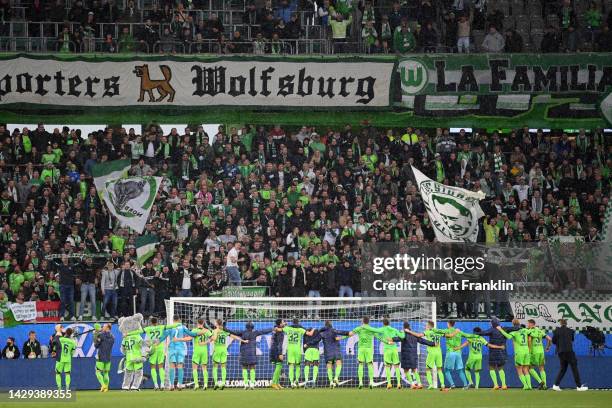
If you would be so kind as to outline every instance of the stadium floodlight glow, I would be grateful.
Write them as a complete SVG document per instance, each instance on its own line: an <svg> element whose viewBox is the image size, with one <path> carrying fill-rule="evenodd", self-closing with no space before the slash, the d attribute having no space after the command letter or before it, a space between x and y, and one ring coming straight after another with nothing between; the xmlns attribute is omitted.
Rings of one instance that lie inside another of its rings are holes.
<svg viewBox="0 0 612 408"><path fill-rule="evenodd" d="M539 131L537 130L542 130L543 133L550 133L551 129L547 129L545 128L541 129L531 128L529 130L530 133L536 133Z"/></svg>
<svg viewBox="0 0 612 408"><path fill-rule="evenodd" d="M178 316L183 324L191 329L196 326L198 319L202 319L210 328L216 319L223 320L228 331L243 331L247 322L252 322L255 330L268 330L275 326L276 319L282 319L291 324L293 318L299 318L301 327L321 329L328 320L336 330L351 331L362 324L361 319L366 316L370 318L370 324L375 327L379 327L384 316L390 320L393 327L403 331L403 322L408 322L412 331L423 332L427 321L436 322L436 304L434 298L420 298L388 297L384 298L354 297L319 297L286 298L262 297L207 297L203 298L189 297L173 297L165 301L168 324L173 324L173 316ZM338 385L345 387L358 387L358 335L349 337L344 337L340 342L343 363ZM257 376L256 387L269 387L275 366L269 361L269 354L272 337L271 333L257 337ZM229 339L226 387L243 387L240 360L239 341ZM375 339L373 369L375 382L384 380L383 344ZM425 378L425 346L419 345L417 349L417 366L422 378ZM308 387L322 387L329 386L327 376L323 374L318 377L316 384L308 383ZM189 341L184 367L191 367L192 345ZM324 347L319 343L321 357L319 364L323 371L326 363L323 356ZM186 369L184 383L192 383L191 370ZM284 337L283 352L287 346L287 336ZM305 383L305 378L300 378L299 383ZM281 381L286 383L286 377L282 376ZM212 358L208 365L210 370L212 366ZM213 348L209 347L209 355Z"/></svg>
<svg viewBox="0 0 612 408"><path fill-rule="evenodd" d="M458 133L462 130L463 130L467 133L472 133L473 129L471 128L467 128L464 127L460 128L450 128L449 131L451 133Z"/></svg>

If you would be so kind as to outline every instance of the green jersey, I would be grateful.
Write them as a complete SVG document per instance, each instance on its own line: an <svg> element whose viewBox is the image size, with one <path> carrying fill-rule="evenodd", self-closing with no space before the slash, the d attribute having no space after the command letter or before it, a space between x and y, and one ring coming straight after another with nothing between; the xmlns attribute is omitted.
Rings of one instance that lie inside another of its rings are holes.
<svg viewBox="0 0 612 408"><path fill-rule="evenodd" d="M56 349L57 355L57 361L63 363L71 363L72 358L73 354L77 347L77 343L74 339L66 337L59 337L57 341L59 344L59 348Z"/></svg>
<svg viewBox="0 0 612 408"><path fill-rule="evenodd" d="M508 333L502 330L499 331L508 339L512 339L514 348L514 353L516 354L525 353L529 353L528 336L529 338L530 329L522 328L518 330Z"/></svg>
<svg viewBox="0 0 612 408"><path fill-rule="evenodd" d="M469 358L482 358L482 350L483 346L487 345L489 343L481 336L476 335L474 336L466 337L469 344Z"/></svg>
<svg viewBox="0 0 612 408"><path fill-rule="evenodd" d="M302 343L303 337L306 332L305 328L297 327L285 326L282 331L286 334L287 340L287 350L300 350L301 352L302 347Z"/></svg>
<svg viewBox="0 0 612 408"><path fill-rule="evenodd" d="M395 328L391 326L384 326L380 328L368 328L375 333L377 338L383 343L383 351L386 350L397 349L397 345L394 341L391 345L387 342L395 337L398 337L402 339L405 338L405 332L401 331L401 332Z"/></svg>
<svg viewBox="0 0 612 408"><path fill-rule="evenodd" d="M352 330L353 333L357 334L358 338L358 346L360 350L364 349L373 350L374 346L373 341L375 334L372 330L368 330L372 328L368 325L362 325Z"/></svg>
<svg viewBox="0 0 612 408"><path fill-rule="evenodd" d="M429 329L424 331L424 338L436 344L434 345L436 346L427 346L427 351L433 350L440 349L441 338L444 336L445 332L445 330L444 330L433 328L434 329Z"/></svg>
<svg viewBox="0 0 612 408"><path fill-rule="evenodd" d="M203 350L207 349L208 341L213 335L211 331L207 329L203 328L196 328L190 331L197 335L192 339L193 350L194 352L198 350Z"/></svg>
<svg viewBox="0 0 612 408"><path fill-rule="evenodd" d="M138 335L129 335L124 337L122 341L121 346L122 351L125 355L127 361L132 361L142 359L142 354L141 350L143 342L142 336Z"/></svg>
<svg viewBox="0 0 612 408"><path fill-rule="evenodd" d="M446 346L446 351L449 352L456 352L455 348L460 346L461 344L461 334L460 332L451 337L447 337L445 338ZM443 330L445 335L449 335L455 333L456 329L452 327Z"/></svg>
<svg viewBox="0 0 612 408"><path fill-rule="evenodd" d="M213 350L216 351L220 351L222 350L227 351L228 346L227 341L227 340L230 335L230 333L222 329L216 329L216 338L214 342L214 346Z"/></svg>
<svg viewBox="0 0 612 408"><path fill-rule="evenodd" d="M537 327L532 327L534 328L529 329L529 335L531 338L531 354L540 353L544 353L543 340L547 335L546 331Z"/></svg>

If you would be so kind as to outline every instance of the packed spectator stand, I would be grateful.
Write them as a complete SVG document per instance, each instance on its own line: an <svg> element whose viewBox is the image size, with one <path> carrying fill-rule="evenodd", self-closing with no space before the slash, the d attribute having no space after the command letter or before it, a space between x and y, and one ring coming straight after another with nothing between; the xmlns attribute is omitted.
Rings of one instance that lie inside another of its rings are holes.
<svg viewBox="0 0 612 408"><path fill-rule="evenodd" d="M134 295L138 295L136 309L147 315L164 313L163 300L171 296L208 296L230 285L255 285L266 287L270 296L359 296L363 266L359 248L362 242L434 242L434 232L412 178L411 163L436 181L486 193L479 242L541 242L552 236L581 237L587 242L598 242L610 194L612 178L612 142L602 128L572 133L521 128L505 133L481 130L451 132L447 129L382 129L348 124L340 129L286 128L276 125L234 127L207 134L201 125L164 132L156 124L141 128L110 127L87 134L68 126L51 129L41 123L34 129L0 126L0 254L0 301L61 300L67 318L105 318L134 313ZM157 175L165 178L145 231L161 241L156 253L142 268L135 266L134 234L116 224L97 193L91 177L92 167L97 163L124 158L133 160L132 175ZM239 274L228 274L228 251L236 249ZM490 306L479 310L490 315Z"/></svg>
<svg viewBox="0 0 612 408"><path fill-rule="evenodd" d="M612 20L612 0L579 1L559 0L410 0L403 1L291 0L197 0L184 2L164 0L0 0L0 50L29 52L189 54L209 53L226 54L293 54L453 52L541 52L545 53L593 51L608 52L612 50L612 34L609 30Z"/></svg>

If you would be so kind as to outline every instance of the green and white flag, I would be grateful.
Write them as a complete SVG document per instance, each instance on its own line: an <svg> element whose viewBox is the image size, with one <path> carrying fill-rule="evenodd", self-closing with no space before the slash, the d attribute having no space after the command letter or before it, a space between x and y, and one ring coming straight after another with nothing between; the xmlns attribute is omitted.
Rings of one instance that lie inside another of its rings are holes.
<svg viewBox="0 0 612 408"><path fill-rule="evenodd" d="M159 241L155 236L151 235L144 235L142 236L138 236L135 240L137 259L138 264L142 265L150 258L155 254L157 245L158 245Z"/></svg>
<svg viewBox="0 0 612 408"><path fill-rule="evenodd" d="M139 233L143 232L163 178L150 176L137 176L106 181L104 192L102 197L110 211L119 221L122 226L130 228Z"/></svg>
<svg viewBox="0 0 612 408"><path fill-rule="evenodd" d="M479 230L478 221L484 214L478 202L486 197L482 191L475 192L452 186L442 184L430 179L417 169L412 167L416 180L417 185L435 232L436 237L439 242L476 242Z"/></svg>
<svg viewBox="0 0 612 408"><path fill-rule="evenodd" d="M92 175L94 178L94 183L100 197L103 197L106 187L106 182L126 177L131 166L130 160L116 160L97 164L92 167Z"/></svg>

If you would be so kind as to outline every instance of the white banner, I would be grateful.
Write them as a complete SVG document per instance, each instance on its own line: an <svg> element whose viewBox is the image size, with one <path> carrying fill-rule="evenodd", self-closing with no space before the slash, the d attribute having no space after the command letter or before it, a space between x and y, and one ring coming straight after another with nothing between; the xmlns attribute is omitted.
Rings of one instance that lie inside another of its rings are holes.
<svg viewBox="0 0 612 408"><path fill-rule="evenodd" d="M36 302L32 301L28 301L30 302L25 302L21 304L17 303L10 303L9 307L11 310L16 321L24 321L35 320L37 316L36 306Z"/></svg>
<svg viewBox="0 0 612 408"><path fill-rule="evenodd" d="M102 195L105 202L111 213L118 219L122 226L131 228L137 232L142 233L144 229L160 185L163 177L155 177L148 176L144 177L133 177L111 180L107 181Z"/></svg>
<svg viewBox="0 0 612 408"><path fill-rule="evenodd" d="M394 64L390 62L346 62L342 60L312 62L268 60L251 61L247 59L229 60L163 60L145 61L139 60L118 62L110 60L102 62L43 60L20 57L0 61L0 104L19 103L43 104L65 106L115 107L134 106L201 106L206 105L229 106L304 107L345 107L360 108L389 106L391 78Z"/></svg>
<svg viewBox="0 0 612 408"><path fill-rule="evenodd" d="M475 242L477 238L479 229L478 221L484 214L478 202L486 196L483 192L475 192L456 187L445 185L430 179L416 168L412 167L419 190L436 235L438 242Z"/></svg>
<svg viewBox="0 0 612 408"><path fill-rule="evenodd" d="M612 301L574 301L570 302L558 301L539 301L531 299L511 298L510 301L514 316L521 320L533 319L538 326L547 327L557 327L559 319L566 319L568 323L568 327L575 329L583 329L588 326L595 327L599 329L608 331L612 330Z"/></svg>

